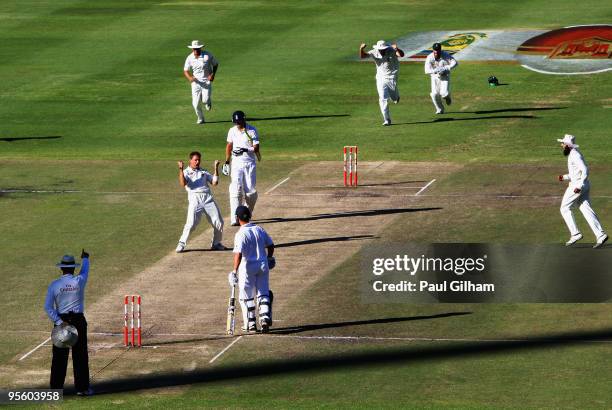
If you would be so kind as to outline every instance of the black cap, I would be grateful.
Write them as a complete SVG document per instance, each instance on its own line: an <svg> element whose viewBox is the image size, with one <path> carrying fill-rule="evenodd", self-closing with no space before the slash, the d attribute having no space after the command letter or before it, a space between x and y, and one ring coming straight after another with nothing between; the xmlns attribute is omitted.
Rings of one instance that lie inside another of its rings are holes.
<svg viewBox="0 0 612 410"><path fill-rule="evenodd" d="M243 205L236 208L236 215L238 219L244 222L249 222L251 218L251 212L249 208Z"/></svg>
<svg viewBox="0 0 612 410"><path fill-rule="evenodd" d="M235 111L232 115L232 122L236 124L243 123L245 122L245 113L242 111Z"/></svg>
<svg viewBox="0 0 612 410"><path fill-rule="evenodd" d="M440 43L434 43L432 47L433 50L436 51L441 51L441 47L442 48Z"/></svg>

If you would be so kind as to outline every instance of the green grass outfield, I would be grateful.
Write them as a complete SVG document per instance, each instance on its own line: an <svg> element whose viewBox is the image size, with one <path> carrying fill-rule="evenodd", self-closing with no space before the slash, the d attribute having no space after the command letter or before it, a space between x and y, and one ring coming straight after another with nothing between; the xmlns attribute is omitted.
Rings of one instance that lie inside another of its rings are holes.
<svg viewBox="0 0 612 410"><path fill-rule="evenodd" d="M0 189L80 190L74 194L0 194L0 270L3 283L0 326L4 329L46 328L48 321L41 310L46 286L57 273L52 264L65 252L87 247L95 259L96 269L87 293L88 304L98 299L123 278L139 272L173 249L184 219L186 197L176 183L176 161L195 148L204 151L204 164L222 157L231 111L244 109L261 132L264 158L260 168L260 186L270 186L305 160L339 160L342 145L359 145L361 160L444 161L476 166L476 177L461 172L444 182L443 189L491 185L512 179L508 169L499 180L487 166L518 163L566 168L555 140L565 133L575 133L594 172L593 184L599 195L610 195L610 93L611 73L585 76L546 76L509 64L462 64L453 75L453 112L466 105L466 112L448 115L460 121L418 124L433 120L428 80L420 64L402 64L399 85L403 101L390 109L397 126L382 128L374 81L374 64L355 62L359 43L400 37L418 30L551 28L611 21L612 8L602 1L440 1L338 1L334 2L218 1L3 1L0 9ZM439 359L289 373L255 379L218 381L178 391L152 391L95 397L86 404L93 408L142 404L152 407L362 407L524 408L529 407L609 408L610 344L583 344L505 351L495 355L449 355ZM610 305L370 306L356 310L350 292L343 294L340 285L354 269L356 258L323 279L321 286L303 291L312 303L312 322L330 321L328 305L335 301L340 321L434 314L449 310L470 310L472 315L415 329L413 324L397 324L384 329L390 335L434 334L439 336L492 337L537 335L605 329L610 323ZM385 240L455 241L560 242L567 236L555 204L549 211L475 206L420 225L419 217L401 216ZM198 37L221 62L213 93L214 110L207 115L208 124L196 127L189 87L182 75L187 43ZM300 349L276 344L269 358L295 359L315 355L374 352L403 346L371 343L341 345L314 341ZM0 337L0 365L39 341L41 337L10 333ZM227 356L229 366L269 348L261 341ZM612 226L611 201L595 198L594 205L607 229ZM544 107L557 109L515 112L475 114L469 112ZM490 89L485 80L492 73L509 86ZM227 215L225 180L216 196ZM429 345L412 344L415 356ZM65 407L82 407L84 402L69 400ZM380 331L380 327L367 327L363 333ZM334 301L323 292L330 288Z"/></svg>

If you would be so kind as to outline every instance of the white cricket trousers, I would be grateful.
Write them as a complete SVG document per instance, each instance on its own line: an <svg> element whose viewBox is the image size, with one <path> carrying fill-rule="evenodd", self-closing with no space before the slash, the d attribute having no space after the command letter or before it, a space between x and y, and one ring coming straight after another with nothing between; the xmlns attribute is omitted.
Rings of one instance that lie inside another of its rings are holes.
<svg viewBox="0 0 612 410"><path fill-rule="evenodd" d="M431 93L430 95L437 112L444 112L444 107L442 102L442 98L447 99L447 104L450 99L450 78L447 76L441 77L438 75L431 75Z"/></svg>
<svg viewBox="0 0 612 410"><path fill-rule="evenodd" d="M255 162L248 161L248 163L234 157L231 164L231 177L232 181L229 186L230 204L230 216L232 221L235 221L235 214L238 206L245 204L253 214L257 199L256 180L256 166Z"/></svg>
<svg viewBox="0 0 612 410"><path fill-rule="evenodd" d="M187 219L181 236L179 241L186 244L190 233L196 228L200 221L203 213L213 229L213 236L211 246L221 243L224 223L221 214L212 194L200 193L190 193L188 197L189 203L187 213Z"/></svg>
<svg viewBox="0 0 612 410"><path fill-rule="evenodd" d="M198 121L204 121L204 114L202 110L202 104L211 104L212 84L210 81L206 80L202 81L196 80L191 83L192 95L192 104L197 116Z"/></svg>
<svg viewBox="0 0 612 410"><path fill-rule="evenodd" d="M239 297L245 328L250 323L256 322L256 309L255 298L257 298L257 303L259 306L259 314L260 320L266 318L271 320L270 310L269 287L269 269L266 261L256 261L248 263L243 259L239 267L238 272Z"/></svg>
<svg viewBox="0 0 612 410"><path fill-rule="evenodd" d="M400 97L399 95L399 91L397 87L397 82L396 78L380 77L376 77L376 81L377 89L379 97L379 104L381 112L383 116L384 121L391 121L390 116L388 101L390 99L394 102L398 102Z"/></svg>
<svg viewBox="0 0 612 410"><path fill-rule="evenodd" d="M580 193L574 193L574 189L571 185L567 188L563 197L560 209L561 214L572 236L580 233L575 221L572 211L572 207L578 207L589 225L597 240L605 234L596 214L591 206L589 197L590 183L587 181L584 185Z"/></svg>

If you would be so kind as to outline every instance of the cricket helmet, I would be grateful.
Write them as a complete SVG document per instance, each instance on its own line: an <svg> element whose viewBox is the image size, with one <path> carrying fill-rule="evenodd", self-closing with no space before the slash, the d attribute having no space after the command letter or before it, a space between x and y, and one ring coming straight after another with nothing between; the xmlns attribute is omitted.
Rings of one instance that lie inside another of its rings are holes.
<svg viewBox="0 0 612 410"><path fill-rule="evenodd" d="M249 222L251 218L252 215L250 209L246 206L242 205L237 207L236 212L236 217L240 220L245 222Z"/></svg>
<svg viewBox="0 0 612 410"><path fill-rule="evenodd" d="M246 122L245 121L245 114L244 112L239 110L240 111L235 111L232 115L232 121L234 124L238 124Z"/></svg>

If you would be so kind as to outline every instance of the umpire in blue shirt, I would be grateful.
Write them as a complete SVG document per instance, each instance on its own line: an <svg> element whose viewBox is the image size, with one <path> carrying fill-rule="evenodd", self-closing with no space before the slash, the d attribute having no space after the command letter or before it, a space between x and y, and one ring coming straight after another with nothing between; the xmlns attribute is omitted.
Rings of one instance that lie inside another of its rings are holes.
<svg viewBox="0 0 612 410"><path fill-rule="evenodd" d="M76 267L81 265L75 262L75 258L71 255L65 255L57 266L62 270L62 276L54 281L49 285L45 302L45 311L55 326L61 326L72 325L78 330L78 339L72 350L74 377L74 384L78 395L84 395L88 396L92 394L89 383L89 374L87 342L87 324L84 314L84 294L89 272L89 254L83 250L81 254L82 264L79 274L74 274ZM70 348L59 348L53 345L53 351L50 382L50 389L63 389L65 379Z"/></svg>

